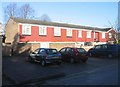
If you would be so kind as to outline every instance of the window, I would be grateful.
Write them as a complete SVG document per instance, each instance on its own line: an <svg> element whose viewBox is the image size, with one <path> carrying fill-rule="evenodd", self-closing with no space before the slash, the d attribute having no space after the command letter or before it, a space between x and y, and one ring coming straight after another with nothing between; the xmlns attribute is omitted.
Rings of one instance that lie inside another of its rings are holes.
<svg viewBox="0 0 120 87"><path fill-rule="evenodd" d="M46 33L47 27L45 26L39 26L39 35L46 35Z"/></svg>
<svg viewBox="0 0 120 87"><path fill-rule="evenodd" d="M67 48L66 53L72 53L73 51L73 49L71 48Z"/></svg>
<svg viewBox="0 0 120 87"><path fill-rule="evenodd" d="M95 49L101 49L101 45L97 45L96 47L95 45Z"/></svg>
<svg viewBox="0 0 120 87"><path fill-rule="evenodd" d="M67 29L67 35L68 37L72 37L72 29Z"/></svg>
<svg viewBox="0 0 120 87"><path fill-rule="evenodd" d="M31 26L29 25L23 25L22 28L22 34L25 35L31 35Z"/></svg>
<svg viewBox="0 0 120 87"><path fill-rule="evenodd" d="M87 35L87 38L91 38L91 31L87 31L86 33L87 33L86 37Z"/></svg>
<svg viewBox="0 0 120 87"><path fill-rule="evenodd" d="M109 38L112 38L112 33L109 33Z"/></svg>
<svg viewBox="0 0 120 87"><path fill-rule="evenodd" d="M85 49L81 48L78 48L77 51L81 53L86 52Z"/></svg>
<svg viewBox="0 0 120 87"><path fill-rule="evenodd" d="M61 53L65 53L65 48L64 48L60 50Z"/></svg>
<svg viewBox="0 0 120 87"><path fill-rule="evenodd" d="M104 49L107 49L108 48L107 45L102 45L103 50Z"/></svg>
<svg viewBox="0 0 120 87"><path fill-rule="evenodd" d="M105 38L105 32L102 32L102 38Z"/></svg>
<svg viewBox="0 0 120 87"><path fill-rule="evenodd" d="M59 27L55 27L54 30L54 36L61 36L61 29Z"/></svg>
<svg viewBox="0 0 120 87"><path fill-rule="evenodd" d="M45 52L45 49L41 49L40 52Z"/></svg>
<svg viewBox="0 0 120 87"><path fill-rule="evenodd" d="M78 37L82 37L82 31L80 29L78 32Z"/></svg>
<svg viewBox="0 0 120 87"><path fill-rule="evenodd" d="M47 54L57 54L59 52L55 49L47 49Z"/></svg>

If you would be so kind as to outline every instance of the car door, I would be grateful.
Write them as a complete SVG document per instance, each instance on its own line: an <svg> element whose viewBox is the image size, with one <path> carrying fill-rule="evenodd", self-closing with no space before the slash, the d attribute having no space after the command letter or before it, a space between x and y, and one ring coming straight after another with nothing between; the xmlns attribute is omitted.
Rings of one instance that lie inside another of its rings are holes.
<svg viewBox="0 0 120 87"><path fill-rule="evenodd" d="M101 48L99 52L99 55L104 56L108 55L108 51L109 51L108 47L105 43L104 45L101 45Z"/></svg>
<svg viewBox="0 0 120 87"><path fill-rule="evenodd" d="M93 55L98 56L100 56L101 46L102 45L96 45L93 52Z"/></svg>
<svg viewBox="0 0 120 87"><path fill-rule="evenodd" d="M36 60L41 61L43 57L45 57L46 54L45 49L39 49L38 53L36 55Z"/></svg>
<svg viewBox="0 0 120 87"><path fill-rule="evenodd" d="M59 52L61 53L62 60L65 60L66 56L66 48L62 48Z"/></svg>
<svg viewBox="0 0 120 87"><path fill-rule="evenodd" d="M66 51L66 60L68 61L72 58L74 57L73 49L71 48L67 48Z"/></svg>

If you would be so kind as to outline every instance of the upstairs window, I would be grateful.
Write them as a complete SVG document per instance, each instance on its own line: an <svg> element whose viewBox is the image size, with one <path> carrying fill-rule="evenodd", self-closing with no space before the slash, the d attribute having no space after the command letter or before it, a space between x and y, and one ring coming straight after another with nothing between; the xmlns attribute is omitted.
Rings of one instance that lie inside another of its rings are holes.
<svg viewBox="0 0 120 87"><path fill-rule="evenodd" d="M91 31L87 31L86 34L86 36L87 38L91 38Z"/></svg>
<svg viewBox="0 0 120 87"><path fill-rule="evenodd" d="M105 32L102 32L102 38L105 38Z"/></svg>
<svg viewBox="0 0 120 87"><path fill-rule="evenodd" d="M54 36L61 36L61 29L59 27L55 27L54 30Z"/></svg>
<svg viewBox="0 0 120 87"><path fill-rule="evenodd" d="M22 28L22 35L31 35L31 26L29 25L23 25Z"/></svg>
<svg viewBox="0 0 120 87"><path fill-rule="evenodd" d="M45 26L39 26L39 35L46 35L47 33L47 27Z"/></svg>
<svg viewBox="0 0 120 87"><path fill-rule="evenodd" d="M72 29L67 29L67 35L68 37L72 37Z"/></svg>
<svg viewBox="0 0 120 87"><path fill-rule="evenodd" d="M112 38L112 33L109 33L109 38Z"/></svg>
<svg viewBox="0 0 120 87"><path fill-rule="evenodd" d="M80 29L78 32L78 37L80 37L81 39L82 35L82 31Z"/></svg>

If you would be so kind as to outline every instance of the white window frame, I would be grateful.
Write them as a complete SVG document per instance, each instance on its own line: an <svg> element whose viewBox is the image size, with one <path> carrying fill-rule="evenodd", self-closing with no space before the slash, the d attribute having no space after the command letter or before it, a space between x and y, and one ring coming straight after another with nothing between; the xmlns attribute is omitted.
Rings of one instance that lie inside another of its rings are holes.
<svg viewBox="0 0 120 87"><path fill-rule="evenodd" d="M69 27L66 31L68 37L72 37L72 29L70 28Z"/></svg>
<svg viewBox="0 0 120 87"><path fill-rule="evenodd" d="M112 38L112 33L109 33L109 38Z"/></svg>
<svg viewBox="0 0 120 87"><path fill-rule="evenodd" d="M91 38L91 31L86 31L86 36L87 38Z"/></svg>
<svg viewBox="0 0 120 87"><path fill-rule="evenodd" d="M102 38L105 38L105 34L107 33L103 32L102 33Z"/></svg>
<svg viewBox="0 0 120 87"><path fill-rule="evenodd" d="M47 35L47 27L45 26L39 26L39 35Z"/></svg>
<svg viewBox="0 0 120 87"><path fill-rule="evenodd" d="M31 35L31 26L29 25L22 25L22 35Z"/></svg>
<svg viewBox="0 0 120 87"><path fill-rule="evenodd" d="M54 36L61 36L61 28L59 27L54 27Z"/></svg>
<svg viewBox="0 0 120 87"><path fill-rule="evenodd" d="M78 30L78 37L81 38L82 36L82 30Z"/></svg>

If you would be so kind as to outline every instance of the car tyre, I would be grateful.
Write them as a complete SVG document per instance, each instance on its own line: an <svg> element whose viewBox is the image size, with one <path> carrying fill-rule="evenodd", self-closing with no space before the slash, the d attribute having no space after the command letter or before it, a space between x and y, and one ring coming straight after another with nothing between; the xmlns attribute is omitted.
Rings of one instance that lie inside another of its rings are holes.
<svg viewBox="0 0 120 87"><path fill-rule="evenodd" d="M45 66L46 64L45 60L42 60L41 63L42 66Z"/></svg>
<svg viewBox="0 0 120 87"><path fill-rule="evenodd" d="M74 58L71 58L70 61L70 63L74 63L75 62Z"/></svg>

